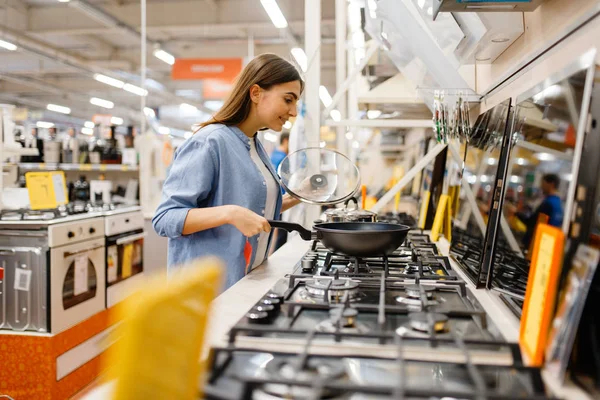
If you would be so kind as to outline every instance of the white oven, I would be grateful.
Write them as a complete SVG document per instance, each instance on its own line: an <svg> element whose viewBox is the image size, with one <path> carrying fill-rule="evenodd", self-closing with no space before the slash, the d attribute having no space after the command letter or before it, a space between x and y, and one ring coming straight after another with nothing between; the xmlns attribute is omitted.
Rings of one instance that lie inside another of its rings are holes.
<svg viewBox="0 0 600 400"><path fill-rule="evenodd" d="M101 311L105 308L105 292L106 288L105 263L104 218L94 218L55 225L49 227L50 257L50 285L51 327L52 333L57 333L69 328Z"/></svg>

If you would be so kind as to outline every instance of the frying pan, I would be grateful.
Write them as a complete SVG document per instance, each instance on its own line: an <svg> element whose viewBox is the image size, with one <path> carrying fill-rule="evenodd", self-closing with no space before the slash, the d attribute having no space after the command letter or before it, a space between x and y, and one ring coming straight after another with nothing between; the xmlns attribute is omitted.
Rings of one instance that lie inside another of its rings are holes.
<svg viewBox="0 0 600 400"><path fill-rule="evenodd" d="M285 230L289 232L297 231L304 240L316 239L333 252L356 257L380 256L390 254L404 242L410 228L406 225L372 222L347 222L321 223L313 226L314 233L298 224L286 222L269 220L271 227Z"/></svg>

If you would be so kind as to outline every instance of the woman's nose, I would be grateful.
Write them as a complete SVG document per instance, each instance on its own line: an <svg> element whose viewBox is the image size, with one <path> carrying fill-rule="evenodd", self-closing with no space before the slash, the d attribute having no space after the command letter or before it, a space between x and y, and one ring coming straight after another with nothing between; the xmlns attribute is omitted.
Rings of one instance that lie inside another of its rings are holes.
<svg viewBox="0 0 600 400"><path fill-rule="evenodd" d="M292 117L296 117L298 113L297 108L297 106L294 106L290 108L289 115Z"/></svg>

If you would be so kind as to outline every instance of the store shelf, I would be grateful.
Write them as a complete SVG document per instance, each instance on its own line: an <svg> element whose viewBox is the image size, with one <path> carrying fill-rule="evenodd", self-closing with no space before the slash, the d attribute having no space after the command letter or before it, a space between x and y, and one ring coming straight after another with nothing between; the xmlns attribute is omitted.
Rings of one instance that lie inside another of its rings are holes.
<svg viewBox="0 0 600 400"><path fill-rule="evenodd" d="M134 166L122 164L68 164L60 163L62 164L40 163L18 163L18 167L23 170L40 171L52 171L56 170L71 171L96 171L107 172L114 171L125 172L130 171L134 172L138 171L138 166Z"/></svg>

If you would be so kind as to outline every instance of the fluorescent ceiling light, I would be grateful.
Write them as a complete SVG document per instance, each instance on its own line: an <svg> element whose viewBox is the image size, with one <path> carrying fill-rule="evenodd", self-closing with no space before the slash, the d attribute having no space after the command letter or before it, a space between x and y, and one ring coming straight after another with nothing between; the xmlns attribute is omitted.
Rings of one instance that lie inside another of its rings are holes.
<svg viewBox="0 0 600 400"><path fill-rule="evenodd" d="M123 89L131 93L135 94L139 96L145 96L149 93L148 92L147 90L137 86L128 83L124 85Z"/></svg>
<svg viewBox="0 0 600 400"><path fill-rule="evenodd" d="M125 84L124 82L114 78L101 74L94 74L94 79L102 83L121 89Z"/></svg>
<svg viewBox="0 0 600 400"><path fill-rule="evenodd" d="M175 57L171 54L161 49L156 49L153 53L154 56L160 60L170 65L174 65L175 61Z"/></svg>
<svg viewBox="0 0 600 400"><path fill-rule="evenodd" d="M322 148L326 147L326 143L325 141L321 141L320 143L320 147Z"/></svg>
<svg viewBox="0 0 600 400"><path fill-rule="evenodd" d="M159 133L163 135L169 135L171 133L171 129L167 127L163 126L162 126L158 128Z"/></svg>
<svg viewBox="0 0 600 400"><path fill-rule="evenodd" d="M180 110L182 111L193 112L197 112L198 110L198 108L194 106L187 103L184 103L180 104Z"/></svg>
<svg viewBox="0 0 600 400"><path fill-rule="evenodd" d="M261 0L261 4L267 13L275 27L280 29L288 27L287 21L280 9L276 1L277 0Z"/></svg>
<svg viewBox="0 0 600 400"><path fill-rule="evenodd" d="M111 119L111 124L116 125L122 125L124 121L123 120L122 118L116 117L113 116Z"/></svg>
<svg viewBox="0 0 600 400"><path fill-rule="evenodd" d="M144 114L149 117L156 117L155 111L152 108L146 107L144 109Z"/></svg>
<svg viewBox="0 0 600 400"><path fill-rule="evenodd" d="M327 89L325 86L321 85L319 88L319 96L321 100L325 107L328 107L332 102L332 98Z"/></svg>
<svg viewBox="0 0 600 400"><path fill-rule="evenodd" d="M52 104L48 104L47 107L48 110L64 114L69 114L71 113L71 109L68 107Z"/></svg>
<svg viewBox="0 0 600 400"><path fill-rule="evenodd" d="M110 101L94 97L90 99L90 103L94 105L109 109L111 109L114 107L114 103Z"/></svg>
<svg viewBox="0 0 600 400"><path fill-rule="evenodd" d="M382 112L381 110L368 110L367 113L367 118L370 119L376 119L381 116Z"/></svg>
<svg viewBox="0 0 600 400"><path fill-rule="evenodd" d="M86 135L93 135L94 133L94 129L86 127L85 127L81 129L81 133L85 134Z"/></svg>
<svg viewBox="0 0 600 400"><path fill-rule="evenodd" d="M36 124L37 127L40 128L44 128L48 129L49 128L54 127L54 123L42 121L38 121Z"/></svg>
<svg viewBox="0 0 600 400"><path fill-rule="evenodd" d="M86 2L80 1L73 1L69 5L78 9L86 14L90 17L103 24L108 27L119 28L120 26L118 19L92 4Z"/></svg>
<svg viewBox="0 0 600 400"><path fill-rule="evenodd" d="M533 156L536 158L541 161L551 161L555 160L555 156L549 153L545 153L541 152L543 153L537 153Z"/></svg>
<svg viewBox="0 0 600 400"><path fill-rule="evenodd" d="M292 128L292 124L288 119L288 122L287 120L283 126L283 128L288 129L288 130Z"/></svg>
<svg viewBox="0 0 600 400"><path fill-rule="evenodd" d="M58 2L65 3L69 2L71 0L58 0Z"/></svg>
<svg viewBox="0 0 600 400"><path fill-rule="evenodd" d="M90 121L86 121L84 124L85 127L88 128L93 129L95 126L94 122Z"/></svg>
<svg viewBox="0 0 600 400"><path fill-rule="evenodd" d="M15 51L17 48L17 46L11 43L7 42L3 40L0 40L0 48L3 48L10 51Z"/></svg>
<svg viewBox="0 0 600 400"><path fill-rule="evenodd" d="M307 69L307 57L303 49L298 47L291 49L291 52L296 61L304 73Z"/></svg>
<svg viewBox="0 0 600 400"><path fill-rule="evenodd" d="M340 121L341 119L341 112L335 109L330 112L330 114L331 118L335 121Z"/></svg>
<svg viewBox="0 0 600 400"><path fill-rule="evenodd" d="M265 140L275 143L277 142L278 136L273 133L269 132L265 132L264 135Z"/></svg>
<svg viewBox="0 0 600 400"><path fill-rule="evenodd" d="M354 136L352 132L348 131L345 135L346 139L351 140L355 137Z"/></svg>

